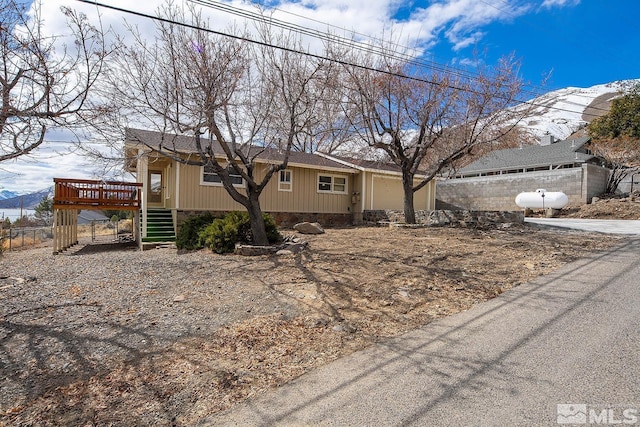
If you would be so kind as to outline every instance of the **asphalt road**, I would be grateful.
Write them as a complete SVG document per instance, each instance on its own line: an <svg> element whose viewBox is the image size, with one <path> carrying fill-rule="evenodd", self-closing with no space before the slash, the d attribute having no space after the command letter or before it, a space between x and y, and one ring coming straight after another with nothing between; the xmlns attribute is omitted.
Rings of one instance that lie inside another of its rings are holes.
<svg viewBox="0 0 640 427"><path fill-rule="evenodd" d="M201 425L266 425L381 426L559 426L558 422L584 421L588 424L640 424L640 239L636 238L613 250L591 256L507 292L470 310L435 322L401 337L346 357L303 376L281 388L203 421Z"/></svg>

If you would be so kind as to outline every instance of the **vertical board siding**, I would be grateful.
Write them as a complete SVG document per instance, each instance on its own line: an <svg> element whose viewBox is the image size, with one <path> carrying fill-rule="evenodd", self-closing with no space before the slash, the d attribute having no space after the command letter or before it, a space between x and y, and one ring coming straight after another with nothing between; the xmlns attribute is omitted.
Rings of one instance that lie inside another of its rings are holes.
<svg viewBox="0 0 640 427"><path fill-rule="evenodd" d="M349 213L351 204L351 193L354 179L348 173L344 174L347 179L348 185L347 194L326 194L317 192L317 180L318 170L295 167L291 167L293 191L278 191L279 174L274 174L260 197L261 207L264 211L283 212L336 213ZM221 211L242 210L243 206L234 201L222 186L201 185L201 168L197 166L181 166L179 179L180 209L189 210L217 210ZM266 171L266 167L256 167L256 179L261 179ZM335 172L327 172L327 174L342 175ZM240 192L244 193L244 189L239 188Z"/></svg>
<svg viewBox="0 0 640 427"><path fill-rule="evenodd" d="M402 210L404 205L404 195L401 177L372 174L370 172L368 180L368 189L369 197L373 197L368 204L370 210L386 210L391 209L398 210ZM434 192L435 181L432 180L420 190L414 193L414 207L418 210L433 210L435 203L435 190ZM415 180L413 184L418 184L420 180Z"/></svg>

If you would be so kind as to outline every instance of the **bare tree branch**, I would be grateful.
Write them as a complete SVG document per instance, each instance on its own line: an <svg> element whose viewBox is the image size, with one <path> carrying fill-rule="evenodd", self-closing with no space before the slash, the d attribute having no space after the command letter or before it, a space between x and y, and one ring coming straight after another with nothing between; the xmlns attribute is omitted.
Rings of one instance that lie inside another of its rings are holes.
<svg viewBox="0 0 640 427"><path fill-rule="evenodd" d="M0 119L0 162L29 154L43 143L47 130L57 128L74 129L85 127L103 110L89 97L103 71L107 54L102 31L88 23L86 17L68 8L62 8L61 13L65 14L73 40L73 47L62 43L61 36L43 34L40 2L33 4L33 16L30 17L25 5L14 0L0 0L0 90L1 94Z"/></svg>

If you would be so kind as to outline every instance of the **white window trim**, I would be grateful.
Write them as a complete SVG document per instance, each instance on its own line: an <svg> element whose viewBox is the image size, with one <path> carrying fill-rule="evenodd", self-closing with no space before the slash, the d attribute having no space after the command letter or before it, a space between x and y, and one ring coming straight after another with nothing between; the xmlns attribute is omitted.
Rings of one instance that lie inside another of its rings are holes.
<svg viewBox="0 0 640 427"><path fill-rule="evenodd" d="M209 182L204 180L205 170L205 165L201 165L203 166L200 166L200 185L205 186L210 186L221 187L223 186L222 182ZM234 187L240 188L244 188L245 186L245 181L246 180L242 179L242 182L238 184L233 184ZM213 172L209 174L215 174ZM227 166L222 166L225 167ZM241 175L236 175L239 176Z"/></svg>
<svg viewBox="0 0 640 427"><path fill-rule="evenodd" d="M293 190L293 174L291 170L289 169L285 169L278 172L278 191L287 192L292 192ZM288 173L290 178L289 181L282 181L281 178L281 173L283 172Z"/></svg>
<svg viewBox="0 0 640 427"><path fill-rule="evenodd" d="M348 194L348 175L341 175L322 173L318 173L317 176L316 189L318 193L327 194ZM320 190L319 186L320 184L320 176L325 177L331 177L331 190ZM345 187L344 191L334 191L335 185L335 178L343 178L345 183L344 186Z"/></svg>

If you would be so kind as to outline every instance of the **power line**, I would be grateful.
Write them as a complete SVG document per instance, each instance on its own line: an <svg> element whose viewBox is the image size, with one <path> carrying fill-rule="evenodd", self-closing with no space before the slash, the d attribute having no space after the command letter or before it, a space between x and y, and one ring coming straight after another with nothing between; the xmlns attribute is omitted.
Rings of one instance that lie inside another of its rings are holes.
<svg viewBox="0 0 640 427"><path fill-rule="evenodd" d="M90 0L76 0L82 3L94 5L98 7L102 7L116 11L165 23L182 26L188 28L238 40L288 52L326 61L333 62L338 64L352 67L415 81L432 85L439 85L436 82L422 78L379 69L372 67L341 60L283 46L280 46L246 37L207 28L200 27L196 25L177 21L166 18L151 15L140 12L105 4ZM480 92L448 84L447 88L476 94L480 94ZM521 101L513 100L520 103L526 103Z"/></svg>
<svg viewBox="0 0 640 427"><path fill-rule="evenodd" d="M448 65L423 59L418 59L414 56L408 54L396 52L383 52L381 48L376 48L376 43L360 44L354 40L334 34L330 34L289 22L280 20L273 17L266 17L261 14L211 0L187 0L197 4L245 18L266 23L280 28L323 40L339 44L343 46L371 53L380 54L402 61L408 64L450 74L465 79L476 79L480 74ZM379 38L373 37L317 20L309 18L290 12L275 8L274 10L321 24L329 28L335 28L344 32L354 34L378 43L386 42ZM540 96L543 88L539 86L525 85L531 87L532 90L523 90L522 92L535 97ZM396 46L405 52L420 50L401 45L397 42Z"/></svg>
<svg viewBox="0 0 640 427"><path fill-rule="evenodd" d="M407 54L391 53L384 51L380 48L376 48L371 44L364 45L356 43L354 40L323 32L271 17L266 17L261 14L249 11L230 5L212 0L189 0L187 1L245 18L266 23L287 30L332 42L337 42L341 45L370 53L384 55L417 66L440 72L446 72L462 78L469 79L477 78L479 74L431 61L419 60ZM312 21L333 28L347 32L351 31L344 28L275 8L275 10ZM595 117L599 115L563 109L559 107L544 107L566 112L579 113ZM502 12L516 16L511 12L500 8L483 0L479 1ZM544 95L539 92L525 89L523 93L537 97ZM375 41L384 42L383 40L356 32L352 32ZM583 105L567 100L563 100L566 104ZM592 107L593 110L606 112L609 110ZM398 45L406 52L412 48ZM533 103L526 101L520 103L531 105ZM543 89L538 86L529 86L536 89Z"/></svg>
<svg viewBox="0 0 640 427"><path fill-rule="evenodd" d="M431 85L439 85L436 82L426 79L379 69L372 67L328 57L313 53L277 45L241 36L207 28L203 28L196 25L173 20L111 5L100 3L95 0L76 0L79 2L96 6L156 21L179 26L209 33L216 35L263 46L326 61L333 62L342 65L379 73L395 77L407 79ZM534 107L540 107L549 109L577 114L582 112L544 105L535 103L531 101L525 101L513 100L522 105L528 105ZM446 87L450 89L463 91L475 94L480 94L479 92L472 89L447 84ZM603 112L609 110L599 109Z"/></svg>

